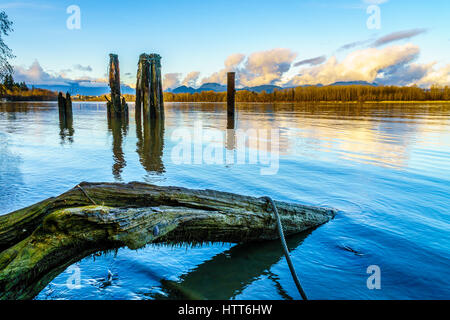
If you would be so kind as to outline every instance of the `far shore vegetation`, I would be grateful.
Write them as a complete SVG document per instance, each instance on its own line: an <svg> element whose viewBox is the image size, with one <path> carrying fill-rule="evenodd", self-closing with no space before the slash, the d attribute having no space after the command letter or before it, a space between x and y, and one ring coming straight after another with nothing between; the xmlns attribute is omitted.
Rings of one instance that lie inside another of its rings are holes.
<svg viewBox="0 0 450 320"><path fill-rule="evenodd" d="M414 86L407 87L389 86L348 85L344 86L313 86L282 89L269 93L263 91L259 93L245 90L236 90L236 102L367 102L371 103L384 102L433 102L450 101L450 87L447 86L443 87L433 86L429 89L425 89ZM16 83L11 75L6 75L0 87L0 100L5 101L53 101L57 100L58 92L45 89L41 89L27 86L26 82ZM200 93L180 93L164 92L164 101L169 102L226 102L227 92L204 91ZM72 94L73 101L106 101L105 96L109 99L109 95L90 96L86 96L77 94ZM134 102L136 96L129 94L124 94L123 97L129 102Z"/></svg>

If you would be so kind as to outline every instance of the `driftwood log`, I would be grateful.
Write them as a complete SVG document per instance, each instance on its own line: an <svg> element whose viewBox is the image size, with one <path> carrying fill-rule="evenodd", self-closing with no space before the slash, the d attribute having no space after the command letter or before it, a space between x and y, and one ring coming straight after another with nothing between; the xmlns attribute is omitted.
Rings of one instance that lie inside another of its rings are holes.
<svg viewBox="0 0 450 320"><path fill-rule="evenodd" d="M271 207L265 199L209 190L194 190L178 187L165 187L133 182L128 184L112 183L82 183L57 197L50 198L28 207L0 217L0 299L30 299L37 295L51 280L71 264L95 252L113 249L126 246L132 249L138 249L150 243L184 243L223 242L241 243L273 239L278 238L275 219ZM275 201L280 214L285 234L294 234L317 226L330 220L336 214L333 209L321 208Z"/></svg>

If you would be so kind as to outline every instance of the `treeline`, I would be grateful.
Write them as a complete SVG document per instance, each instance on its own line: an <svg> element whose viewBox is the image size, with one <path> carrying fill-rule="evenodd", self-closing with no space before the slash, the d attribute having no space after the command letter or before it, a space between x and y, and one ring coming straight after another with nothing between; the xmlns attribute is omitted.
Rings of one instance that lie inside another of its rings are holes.
<svg viewBox="0 0 450 320"><path fill-rule="evenodd" d="M240 90L236 92L236 102L311 102L334 101L351 102L356 101L360 102L381 101L418 101L441 100L450 100L450 88L433 86L429 89L423 89L418 87L376 86L350 85L346 86L326 86L320 87L314 86L293 88L277 90L271 93L263 91L259 93L245 90ZM226 102L226 92L221 92L206 91L199 93L180 93L176 94L168 92L164 92L164 100L170 102Z"/></svg>
<svg viewBox="0 0 450 320"><path fill-rule="evenodd" d="M0 84L0 99L5 99L11 101L32 101L55 100L57 97L57 93L49 90L43 89L33 88L29 89L25 82L16 83L11 75L5 75L4 79L2 84Z"/></svg>

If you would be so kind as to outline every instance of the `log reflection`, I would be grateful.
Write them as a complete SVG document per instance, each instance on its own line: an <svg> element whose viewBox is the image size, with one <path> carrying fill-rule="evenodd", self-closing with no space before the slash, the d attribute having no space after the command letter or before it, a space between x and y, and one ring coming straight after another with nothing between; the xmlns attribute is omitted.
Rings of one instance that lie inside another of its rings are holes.
<svg viewBox="0 0 450 320"><path fill-rule="evenodd" d="M166 296L159 294L149 294L156 299L197 299L226 300L231 299L242 293L245 288L262 275L266 275L273 281L281 297L288 299L292 299L285 291L278 282L277 277L270 271L271 267L281 260L285 261L282 248L279 240L274 240L265 242L257 242L237 245L205 262L192 271L182 276L179 282L168 280L161 280L162 291L168 295ZM312 231L308 231L286 238L290 252L302 244L304 240Z"/></svg>

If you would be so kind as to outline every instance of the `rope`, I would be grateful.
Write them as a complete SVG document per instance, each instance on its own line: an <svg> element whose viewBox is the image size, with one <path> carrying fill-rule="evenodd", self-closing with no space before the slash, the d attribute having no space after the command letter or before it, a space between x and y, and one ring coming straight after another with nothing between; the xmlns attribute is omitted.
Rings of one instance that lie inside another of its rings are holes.
<svg viewBox="0 0 450 320"><path fill-rule="evenodd" d="M97 205L95 201L91 198L83 188L78 184L76 187L78 187L89 200L95 205Z"/></svg>
<svg viewBox="0 0 450 320"><path fill-rule="evenodd" d="M280 217L276 206L274 201L270 198L270 197L266 196L262 199L266 199L272 206L276 217L278 230L281 242L284 252L292 277L299 292L303 300L307 300L307 297L300 283L294 267L291 259L284 235Z"/></svg>

